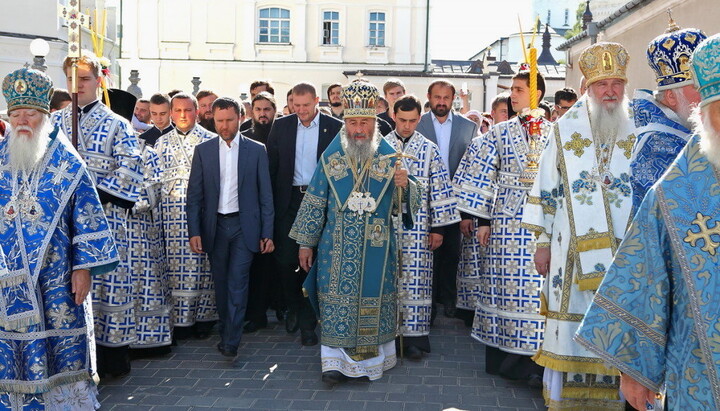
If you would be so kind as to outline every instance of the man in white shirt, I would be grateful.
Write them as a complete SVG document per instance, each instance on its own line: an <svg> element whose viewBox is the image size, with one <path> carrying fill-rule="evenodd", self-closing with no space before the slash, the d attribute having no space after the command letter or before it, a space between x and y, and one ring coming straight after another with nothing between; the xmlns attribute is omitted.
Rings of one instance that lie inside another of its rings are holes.
<svg viewBox="0 0 720 411"><path fill-rule="evenodd" d="M470 120L453 112L452 106L456 92L454 85L446 80L435 80L428 87L427 97L430 103L431 111L424 114L418 124L417 131L438 146L440 156L449 172L452 179L463 155L471 141L476 135L477 125ZM458 222L445 227L445 233L442 246L435 250L434 260L433 301L444 305L444 314L448 317L456 317L456 303L459 308L467 310L462 313L461 318L472 320L474 305L468 288L462 285L458 291L457 283L458 279L457 272L461 247L461 236ZM464 284L462 277L459 283Z"/></svg>
<svg viewBox="0 0 720 411"><path fill-rule="evenodd" d="M196 253L208 252L211 263L219 321L220 342L217 349L225 356L235 357L241 339L247 303L249 273L254 254L258 252L265 254L275 250L272 239L274 215L267 154L263 145L239 134L240 116L240 106L235 100L228 98L219 98L213 103L212 110L218 137L197 145L193 158L187 196L187 216L191 250Z"/></svg>

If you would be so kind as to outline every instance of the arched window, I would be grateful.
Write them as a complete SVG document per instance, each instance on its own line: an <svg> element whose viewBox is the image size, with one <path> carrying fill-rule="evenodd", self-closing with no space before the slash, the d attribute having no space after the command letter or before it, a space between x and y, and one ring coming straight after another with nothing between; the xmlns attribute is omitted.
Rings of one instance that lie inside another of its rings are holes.
<svg viewBox="0 0 720 411"><path fill-rule="evenodd" d="M259 10L258 33L258 43L290 43L290 10L274 7L272 8L264 8Z"/></svg>

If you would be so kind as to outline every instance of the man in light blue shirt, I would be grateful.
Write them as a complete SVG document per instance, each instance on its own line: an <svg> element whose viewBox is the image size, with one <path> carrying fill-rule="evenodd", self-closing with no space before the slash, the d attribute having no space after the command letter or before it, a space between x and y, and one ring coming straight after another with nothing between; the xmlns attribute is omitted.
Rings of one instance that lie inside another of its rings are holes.
<svg viewBox="0 0 720 411"><path fill-rule="evenodd" d="M303 297L302 288L306 273L298 268L298 244L288 237L291 228L308 185L314 173L319 157L338 133L344 123L332 117L321 113L317 108L319 100L314 86L308 83L299 83L293 87L291 94L294 113L274 121L267 142L271 181L273 186L273 199L275 210L275 234L273 238L276 246L274 254L280 279L278 290L282 289L283 296L288 308L286 320L286 331L292 333L301 329L301 344L306 345L316 345L318 340L314 330L317 322L314 312L307 299Z"/></svg>

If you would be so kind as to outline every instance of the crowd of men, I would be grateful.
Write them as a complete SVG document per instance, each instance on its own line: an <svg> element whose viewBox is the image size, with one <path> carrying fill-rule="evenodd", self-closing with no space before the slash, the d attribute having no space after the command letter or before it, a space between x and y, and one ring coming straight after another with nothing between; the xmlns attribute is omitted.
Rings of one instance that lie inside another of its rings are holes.
<svg viewBox="0 0 720 411"><path fill-rule="evenodd" d="M0 404L8 408L97 409L97 377L121 377L131 372L131 359L167 354L178 339L206 339L217 325L220 354L235 359L244 333L263 332L269 309L304 346L320 345L323 382L333 385L354 378L378 379L396 364L398 354L416 362L431 352L430 331L437 313L462 320L486 347L485 372L542 387L549 409L603 410L663 406L676 410L720 408L718 286L716 282L720 194L720 34L709 38L697 29L680 29L672 20L668 31L650 42L646 58L656 74L657 90L636 90L631 100L627 98L628 53L620 43L601 42L585 48L578 61L586 91L558 90L552 107L543 108L546 89L543 77L524 70L514 75L509 95L498 95L489 114L471 110L461 89L462 110L452 109L457 92L451 81L437 79L428 84L426 104L406 91L402 81L390 78L380 89L363 78L327 88L328 107L320 107L320 97L312 83L298 82L286 95L288 114L280 113L272 85L264 80L251 83L249 104L205 90L193 95L178 90L138 100L126 120L98 98L102 75L97 57L86 51L77 63L78 113L46 74L25 67L8 74L2 85L10 116L0 135L0 353ZM72 144L74 114L78 115L76 147ZM72 59L63 66L70 83Z"/></svg>

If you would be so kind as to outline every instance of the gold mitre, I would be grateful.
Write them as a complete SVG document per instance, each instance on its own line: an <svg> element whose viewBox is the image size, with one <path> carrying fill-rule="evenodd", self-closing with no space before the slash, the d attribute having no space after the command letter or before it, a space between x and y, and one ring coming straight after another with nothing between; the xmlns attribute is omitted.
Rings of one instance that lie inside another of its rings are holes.
<svg viewBox="0 0 720 411"><path fill-rule="evenodd" d="M618 43L610 42L600 42L586 48L581 54L579 60L580 68L586 80L587 87L598 81L612 78L627 81L626 73L629 60L629 56L626 49Z"/></svg>

